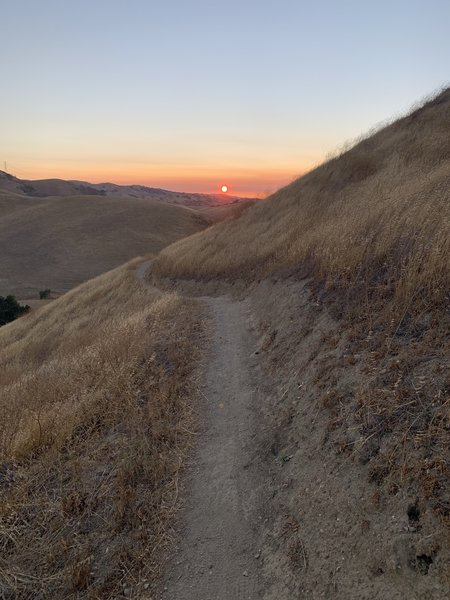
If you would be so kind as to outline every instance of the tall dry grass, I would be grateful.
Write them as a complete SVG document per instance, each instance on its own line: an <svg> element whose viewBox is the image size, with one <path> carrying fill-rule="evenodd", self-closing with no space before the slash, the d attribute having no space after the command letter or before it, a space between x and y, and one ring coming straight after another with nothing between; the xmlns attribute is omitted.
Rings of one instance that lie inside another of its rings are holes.
<svg viewBox="0 0 450 600"><path fill-rule="evenodd" d="M184 239L163 250L155 262L154 273L161 277L212 279L218 277L234 280L254 281L280 270L309 269L309 273L326 281L327 285L348 288L364 283L370 290L393 296L400 311L413 304L419 309L444 301L450 278L449 250L450 246L450 88L410 115L385 128L276 193L272 197L247 211L238 220L214 226L206 231Z"/></svg>
<svg viewBox="0 0 450 600"><path fill-rule="evenodd" d="M306 279L314 308L326 306L339 323L340 339L348 346L343 356L333 356L319 373L318 380L325 390L323 406L329 411L329 427L352 446L356 430L364 451L373 446L368 467L372 481L388 490L408 489L423 501L423 507L432 507L450 526L448 433L450 424L448 362L448 316L450 282L450 87L414 112L379 131L253 207L235 221L220 224L164 249L154 263L153 273L160 278L194 279L198 281L221 280L244 283L248 287L266 278L280 284L286 279ZM302 333L293 327L288 315L278 314L272 325L274 332L287 326L291 331L287 348L302 344ZM342 379L350 381L343 395L338 392Z"/></svg>
<svg viewBox="0 0 450 600"><path fill-rule="evenodd" d="M175 295L146 290L135 280L135 260L76 289L38 311L0 329L0 597L21 599L104 598L126 593L132 598L153 582L169 539L170 519L176 509L178 497L178 474L192 436L193 416L192 407L199 326L195 305Z"/></svg>

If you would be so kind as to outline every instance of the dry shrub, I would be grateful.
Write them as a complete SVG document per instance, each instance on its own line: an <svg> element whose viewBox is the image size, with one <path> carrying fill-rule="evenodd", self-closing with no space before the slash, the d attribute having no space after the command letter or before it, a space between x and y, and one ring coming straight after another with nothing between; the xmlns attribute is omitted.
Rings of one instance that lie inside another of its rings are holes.
<svg viewBox="0 0 450 600"><path fill-rule="evenodd" d="M163 552L169 540L169 526L178 502L178 476L192 436L193 418L192 406L199 327L195 305L174 294L151 293L135 281L135 261L83 285L35 313L0 330L1 350L0 414L0 596L10 598L101 598L117 596L126 588L134 595L157 576Z"/></svg>

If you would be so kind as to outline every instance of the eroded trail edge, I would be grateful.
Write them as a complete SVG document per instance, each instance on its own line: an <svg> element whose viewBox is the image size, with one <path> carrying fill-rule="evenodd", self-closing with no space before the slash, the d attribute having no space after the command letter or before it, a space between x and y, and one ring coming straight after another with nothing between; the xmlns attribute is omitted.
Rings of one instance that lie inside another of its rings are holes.
<svg viewBox="0 0 450 600"><path fill-rule="evenodd" d="M205 412L205 419L187 478L187 503L180 516L179 542L167 572L162 597L172 600L216 600L243 599L252 600L261 597L258 537L258 495L261 488L256 469L250 464L253 451L254 387L252 380L255 364L254 347L249 327L247 307L244 302L235 302L226 297L202 299L211 322L211 340L206 359L202 395Z"/></svg>

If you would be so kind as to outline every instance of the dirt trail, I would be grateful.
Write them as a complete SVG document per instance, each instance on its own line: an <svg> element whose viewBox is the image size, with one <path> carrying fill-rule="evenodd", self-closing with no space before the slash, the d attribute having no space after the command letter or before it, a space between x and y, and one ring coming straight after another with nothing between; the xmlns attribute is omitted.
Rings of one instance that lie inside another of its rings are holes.
<svg viewBox="0 0 450 600"><path fill-rule="evenodd" d="M245 304L222 298L202 298L211 318L212 338L203 387L206 420L189 475L187 504L181 516L180 542L167 574L163 598L171 600L251 600L260 598L258 548L256 532L258 521L256 514L258 487L253 470L248 468L251 434L253 387L251 383L252 359L251 337L246 326L247 318Z"/></svg>
<svg viewBox="0 0 450 600"><path fill-rule="evenodd" d="M434 600L448 598L448 554L444 532L441 551L435 523L427 513L422 514L420 526L410 522L411 495L400 493L383 498L369 482L365 463L344 459L324 438L329 417L319 411L318 404L323 396L322 388L316 386L317 370L305 367L312 361L328 356L329 346L322 347L324 331L339 331L336 324L326 312L318 312L303 284L282 285L273 291L274 282L265 282L249 302L236 302L226 297L201 299L211 320L211 343L206 352L203 385L205 422L188 473L186 506L180 517L179 544L167 571L164 590L158 598L173 600L233 600L248 599L285 600L293 598L396 599L416 598ZM268 324L256 343L250 324L252 314L257 314L260 322ZM266 344L272 342L276 334L276 344L266 353ZM292 333L304 331L306 325L308 333L303 337ZM275 366L277 378L271 378Z"/></svg>
<svg viewBox="0 0 450 600"><path fill-rule="evenodd" d="M204 297L199 300L204 304L210 323L211 339L205 364L201 393L203 401L204 422L187 476L186 504L179 518L178 544L168 568L161 597L168 600L255 600L262 597L260 577L260 555L257 531L259 527L259 506L263 481L258 476L258 468L250 463L254 450L253 420L255 413L253 409L255 387L251 381L257 364L254 341L250 331L248 309L245 302L236 302L227 297ZM139 265L136 271L137 278L146 285L145 274L152 264L150 260Z"/></svg>
<svg viewBox="0 0 450 600"><path fill-rule="evenodd" d="M152 262L152 260L146 260L138 265L136 269L136 277L140 283L141 283L145 286L150 287L153 289L157 289L152 286L151 286L145 277L147 272L151 266Z"/></svg>

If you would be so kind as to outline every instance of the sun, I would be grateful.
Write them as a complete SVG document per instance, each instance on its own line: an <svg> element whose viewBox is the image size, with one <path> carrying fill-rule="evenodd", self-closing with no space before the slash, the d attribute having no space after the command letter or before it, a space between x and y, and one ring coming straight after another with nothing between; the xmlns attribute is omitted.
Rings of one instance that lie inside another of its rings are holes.
<svg viewBox="0 0 450 600"><path fill-rule="evenodd" d="M222 185L221 190L223 193L227 193L228 191L228 186L226 185Z"/></svg>

